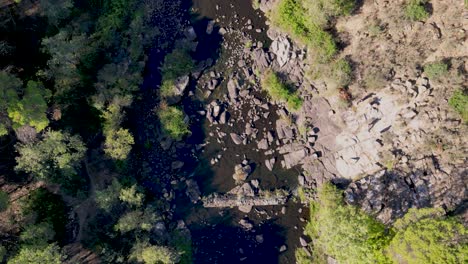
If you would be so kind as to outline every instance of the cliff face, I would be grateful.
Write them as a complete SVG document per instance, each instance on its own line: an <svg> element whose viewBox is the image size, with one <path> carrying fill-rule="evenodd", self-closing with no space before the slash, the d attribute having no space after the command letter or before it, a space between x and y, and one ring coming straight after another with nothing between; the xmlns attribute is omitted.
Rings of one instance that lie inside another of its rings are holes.
<svg viewBox="0 0 468 264"><path fill-rule="evenodd" d="M386 224L400 217L411 207L441 207L448 211L453 210L463 203L467 196L467 127L461 116L449 106L448 101L456 90L466 89L468 65L466 61L468 54L466 35L467 21L462 19L465 10L461 1L431 1L430 17L424 22L412 22L404 18L404 1L378 1L366 1L349 16L338 19L335 24L336 36L344 46L339 57L346 58L352 65L352 82L344 89L352 99L349 105L343 103L343 96L331 80L318 80L310 77L313 66L304 55L308 51L279 29L271 28L268 35L273 41L269 54L273 59L272 68L285 76L298 88L305 101L301 111L297 113L295 126L298 132L305 125L313 127L318 131L312 146L308 140L304 143L313 150L301 162L305 172L302 183L306 186L313 186L328 180L350 184L346 192L348 202L359 205L365 210L374 214ZM428 69L433 62L442 62L448 69L436 77ZM260 8L268 14L276 1L260 1ZM310 158L313 153L319 153L319 159Z"/></svg>

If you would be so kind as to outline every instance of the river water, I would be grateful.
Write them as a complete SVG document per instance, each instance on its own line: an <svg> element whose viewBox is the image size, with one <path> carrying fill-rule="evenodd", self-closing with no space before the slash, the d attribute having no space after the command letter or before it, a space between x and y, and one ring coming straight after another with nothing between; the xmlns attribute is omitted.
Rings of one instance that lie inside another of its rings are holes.
<svg viewBox="0 0 468 264"><path fill-rule="evenodd" d="M229 209L204 208L200 205L193 205L182 200L177 206L178 215L184 219L192 233L194 263L295 263L294 250L298 245L304 222L300 221L307 218L307 211L300 204L290 201L286 206L271 206L255 208L248 214L240 212L235 208ZM265 48L271 43L266 34L265 18L259 10L254 10L250 0L229 1L225 0L193 0L192 10L193 24L197 33L199 43L195 58L201 60L212 58L215 64L205 72L213 71L221 74L223 82L208 99L195 89L195 96L183 102L188 115L196 115L196 111L203 109L205 105L216 99L222 100L222 96L227 93L226 84L229 75L239 71L236 64L229 64L230 60L238 61L241 54L237 51L245 45L246 38L256 43L260 40ZM193 166L193 177L199 184L204 196L214 192L224 193L236 186L232 177L234 166L246 158L255 165L253 172L247 180L259 179L262 190L270 190L281 188L291 190L297 186L297 170L282 170L277 165L272 173L263 165L266 158L262 152L256 151L253 145L235 145L227 135L225 142L217 142L212 134L216 134L215 128L209 125L208 121L202 121L189 140L193 144L208 143L199 159ZM268 119L255 125L259 129L274 130L275 120L279 117L273 112ZM225 132L241 133L245 127L243 123L237 121L232 127L228 127ZM216 20L215 33L211 35L204 33L209 20ZM239 225L240 219L246 219L255 225L251 230L246 230ZM223 156L217 164L210 166L210 160L219 155ZM228 29L227 33L222 36L216 33L221 28ZM258 243L258 235L263 236L263 243ZM278 251L283 245L288 249L283 252ZM257 97L264 99L266 94L256 94ZM248 109L242 109L243 114L247 113ZM253 29L248 29L246 25L251 25Z"/></svg>

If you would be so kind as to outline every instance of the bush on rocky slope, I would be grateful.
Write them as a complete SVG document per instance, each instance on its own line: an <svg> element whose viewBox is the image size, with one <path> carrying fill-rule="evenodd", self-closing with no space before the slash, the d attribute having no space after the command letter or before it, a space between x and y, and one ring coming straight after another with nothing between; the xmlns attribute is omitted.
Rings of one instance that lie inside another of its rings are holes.
<svg viewBox="0 0 468 264"><path fill-rule="evenodd" d="M403 218L397 220L392 227L387 227L355 206L346 205L343 201L342 192L330 184L326 184L317 191L317 201L311 202L311 218L305 229L305 233L311 237L313 241L311 246L297 250L296 257L298 263L326 263L327 256L334 258L339 263L452 263L465 263L468 250L467 244L468 236L465 226L455 217L447 217L442 209L429 208L417 209L410 209ZM312 254L307 250L312 249Z"/></svg>
<svg viewBox="0 0 468 264"><path fill-rule="evenodd" d="M449 104L453 109L459 113L464 121L464 122L468 122L468 95L467 91L466 91L460 89L456 90L449 100Z"/></svg>
<svg viewBox="0 0 468 264"><path fill-rule="evenodd" d="M262 88L266 90L273 100L282 102L286 103L289 110L291 111L295 111L299 110L302 106L303 101L295 92L291 92L289 89L275 73L269 70L264 76L262 80Z"/></svg>
<svg viewBox="0 0 468 264"><path fill-rule="evenodd" d="M432 62L434 63L430 63L424 66L424 74L432 80L436 80L442 77L448 73L448 66L446 63L442 62Z"/></svg>
<svg viewBox="0 0 468 264"><path fill-rule="evenodd" d="M428 18L430 15L426 10L424 5L429 1L425 0L410 0L408 4L406 5L405 10L405 16L409 19L413 21L422 21Z"/></svg>

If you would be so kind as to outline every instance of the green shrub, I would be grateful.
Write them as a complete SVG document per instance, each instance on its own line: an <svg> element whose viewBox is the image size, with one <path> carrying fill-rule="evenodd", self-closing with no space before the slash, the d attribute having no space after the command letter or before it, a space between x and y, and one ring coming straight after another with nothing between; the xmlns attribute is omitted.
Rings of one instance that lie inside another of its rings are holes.
<svg viewBox="0 0 468 264"><path fill-rule="evenodd" d="M180 140L186 135L190 134L190 131L188 125L184 120L185 116L184 112L179 107L162 105L159 110L158 114L163 130L167 135L176 140Z"/></svg>
<svg viewBox="0 0 468 264"><path fill-rule="evenodd" d="M430 15L426 10L424 6L427 2L427 0L410 0L407 4L405 8L405 16L409 19L413 21L422 21L426 20L429 16Z"/></svg>
<svg viewBox="0 0 468 264"><path fill-rule="evenodd" d="M442 62L432 62L434 63L430 63L424 66L424 72L427 77L431 79L435 80L439 79L448 73L448 66L446 63Z"/></svg>
<svg viewBox="0 0 468 264"><path fill-rule="evenodd" d="M304 43L311 48L317 60L325 62L331 59L337 53L337 46L331 34L327 32L319 25L315 21L311 20L311 16L308 15L307 11L302 4L302 1L298 0L281 0L275 9L272 14L272 21L279 27L291 34L295 38Z"/></svg>
<svg viewBox="0 0 468 264"><path fill-rule="evenodd" d="M397 232L386 251L387 253L395 263L406 263L410 264L427 263L466 263L468 259L466 243L468 238L466 228L459 222L453 218L446 218L442 209L427 208L425 209L410 209L404 217L395 222L394 227Z"/></svg>
<svg viewBox="0 0 468 264"><path fill-rule="evenodd" d="M262 88L266 90L273 100L282 102L286 102L287 106L290 111L295 111L299 110L302 106L303 100L295 93L290 91L287 86L281 80L273 71L268 71L262 79Z"/></svg>
<svg viewBox="0 0 468 264"><path fill-rule="evenodd" d="M326 184L318 190L318 201L311 204L311 219L306 228L306 234L310 236L313 240L314 256L315 260L323 258L323 255L331 256L340 263L387 263L388 259L383 255L382 250L389 242L389 238L386 234L386 227L382 224L356 207L347 205L343 201L342 196L342 192L338 190L332 184Z"/></svg>
<svg viewBox="0 0 468 264"><path fill-rule="evenodd" d="M453 109L459 113L464 121L464 122L468 122L468 94L466 90L465 90L457 89L449 100L449 104Z"/></svg>

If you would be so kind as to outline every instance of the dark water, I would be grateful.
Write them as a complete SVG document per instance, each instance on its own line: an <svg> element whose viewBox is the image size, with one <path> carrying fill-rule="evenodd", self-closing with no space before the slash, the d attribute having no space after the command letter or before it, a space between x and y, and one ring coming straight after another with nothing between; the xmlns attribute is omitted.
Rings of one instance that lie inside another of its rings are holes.
<svg viewBox="0 0 468 264"><path fill-rule="evenodd" d="M235 208L229 209L204 208L199 204L194 206L185 198L181 196L177 204L177 215L185 220L192 233L195 263L295 263L294 250L298 246L303 224L299 219L306 218L307 211L302 209L301 205L290 201L286 206L286 214L281 213L282 206L271 206L255 208L248 214L242 213ZM245 37L262 42L266 47L270 42L266 35L265 19L261 12L253 9L250 0L229 1L225 0L194 0L192 8L193 24L197 33L199 43L195 58L201 60L212 58L215 64L205 72L215 71L221 73L223 80L221 85L208 100L194 90L196 95L184 101L185 111L190 115L196 116L195 112L204 108L204 105L218 98L222 101L222 95L227 93L226 85L229 74L240 70L235 67L226 67L225 63L230 59L238 60L238 55L232 47L245 45L242 41ZM274 172L269 171L264 164L266 158L263 153L255 150L257 144L235 145L228 135L221 145L215 139L209 136L210 131L216 133L206 120L200 119L199 122L193 122L192 135L188 140L191 144L199 144L208 141L201 156L195 162L187 160L187 166L193 166L192 176L199 184L204 196L214 192L227 192L236 186L232 177L235 165L241 163L244 158L255 164L255 168L248 180L258 179L262 190L272 190L278 188L292 189L296 187L299 170L281 170L278 160ZM221 28L234 27L234 31L222 36L218 34L206 35L204 31L209 20L216 20L215 33ZM274 131L274 123L277 117L272 106L269 118L255 123L260 132L264 128ZM228 133L232 132L241 133L245 127L245 122L238 122L232 127L223 127L222 131ZM252 230L245 230L237 223L244 218L255 224ZM209 160L219 154L223 154L220 162L210 166ZM254 237L260 234L264 236L264 243L258 243ZM254 30L246 30L246 23L250 18ZM285 244L288 250L279 254L279 248ZM266 102L265 95L260 93L255 96ZM242 109L242 113L246 119L247 109ZM230 48L222 47L227 41ZM263 32L255 32L256 28L261 28ZM227 150L223 151L224 146Z"/></svg>

